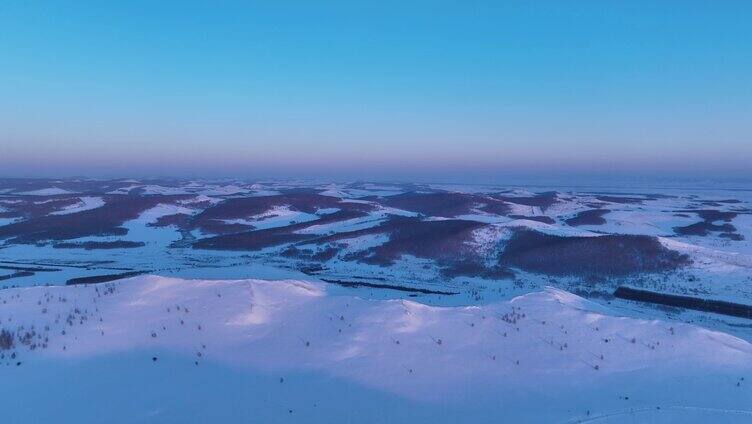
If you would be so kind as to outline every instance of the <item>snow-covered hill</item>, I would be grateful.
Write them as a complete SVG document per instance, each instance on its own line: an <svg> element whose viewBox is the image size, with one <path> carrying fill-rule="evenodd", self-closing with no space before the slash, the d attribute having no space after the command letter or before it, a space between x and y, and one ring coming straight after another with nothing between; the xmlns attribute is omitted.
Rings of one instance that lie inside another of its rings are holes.
<svg viewBox="0 0 752 424"><path fill-rule="evenodd" d="M96 422L76 419L76 412L94 408L90 402L117 402L105 393L91 393L108 373L118 373L118 362L145 386L163 387L167 398L198 389L207 367L214 370L210 386L220 391L202 402L201 412L189 416L169 408L153 411L135 388L119 388L119 395L131 396L126 409L116 407L119 422L203 422L225 416L239 399L220 390L238 384L250 391L265 391L264 399L248 399L255 408L250 422L368 422L422 421L455 422L458 415L482 422L621 422L627 420L658 422L701 422L712 417L714 422L749 422L752 418L752 344L735 337L690 325L620 317L603 306L554 288L483 306L436 307L405 300L371 300L329 293L323 284L293 280L275 281L251 280L215 281L142 276L110 283L75 286L18 288L0 291L0 328L12 334L12 345L1 351L0 398L7 402L33 395L34 387L17 381L43 381L47 387L65 387L67 403L63 411L45 411L44 401L36 408L10 408L10 422L58 416L56 422ZM393 410L378 412L385 396L401 405ZM182 376L165 380L165 368ZM75 379L65 369L78 369Z"/></svg>

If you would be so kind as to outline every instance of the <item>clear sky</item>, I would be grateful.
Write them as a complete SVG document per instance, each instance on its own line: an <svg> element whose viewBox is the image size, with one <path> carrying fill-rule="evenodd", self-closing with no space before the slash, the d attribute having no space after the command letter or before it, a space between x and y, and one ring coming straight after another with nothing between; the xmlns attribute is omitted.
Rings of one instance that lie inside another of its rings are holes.
<svg viewBox="0 0 752 424"><path fill-rule="evenodd" d="M384 1L61 1L4 0L0 2L0 176L164 176L311 177L464 180L504 178L511 175L625 175L683 177L752 177L752 1Z"/></svg>

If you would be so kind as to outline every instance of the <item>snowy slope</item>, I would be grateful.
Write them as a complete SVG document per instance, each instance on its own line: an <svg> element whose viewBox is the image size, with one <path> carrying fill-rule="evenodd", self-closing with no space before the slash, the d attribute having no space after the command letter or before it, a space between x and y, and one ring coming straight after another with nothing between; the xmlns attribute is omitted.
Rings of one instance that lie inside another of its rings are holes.
<svg viewBox="0 0 752 424"><path fill-rule="evenodd" d="M17 193L23 195L45 196L62 195L67 194L71 194L74 192L56 187L52 187L48 188Z"/></svg>
<svg viewBox="0 0 752 424"><path fill-rule="evenodd" d="M50 213L50 215L62 215L81 212L93 209L104 206L105 202L101 197L84 196L79 198L79 202L70 206L64 208L60 210Z"/></svg>
<svg viewBox="0 0 752 424"><path fill-rule="evenodd" d="M173 361L194 366L231 366L233 380L242 372L252 381L259 375L312 375L329 377L336 392L352 385L365 392L358 402L379 402L368 393L383 393L406 401L422 415L447 402L471 416L483 412L481 421L498 422L510 417L535 422L633 419L635 414L658 423L677 419L700 422L710 416L717 422L748 422L752 417L752 345L742 339L690 325L616 317L607 308L554 288L491 305L463 307L434 307L406 300L370 300L328 294L322 285L299 281L236 280L232 281L187 280L146 276L101 285L12 289L0 291L0 327L17 333L15 347L3 352L3 363L30 373L56 361L97 364L98 359L137 353L148 358L130 371L140 375L156 364ZM320 422L381 422L378 417L358 415L355 407L349 416L323 414ZM67 390L96 385L97 374L83 373ZM263 417L287 401L280 393L257 411ZM310 391L296 401L325 402L325 395ZM275 416L278 422L301 422L302 416ZM146 422L165 422L170 416L155 414ZM12 393L7 379L0 383L0 393ZM47 378L50 384L62 384L54 373ZM24 344L19 339L27 332L34 334ZM130 414L143 415L137 404ZM87 408L85 403L67 408ZM441 422L441 414L431 420ZM211 413L212 401L205 406Z"/></svg>

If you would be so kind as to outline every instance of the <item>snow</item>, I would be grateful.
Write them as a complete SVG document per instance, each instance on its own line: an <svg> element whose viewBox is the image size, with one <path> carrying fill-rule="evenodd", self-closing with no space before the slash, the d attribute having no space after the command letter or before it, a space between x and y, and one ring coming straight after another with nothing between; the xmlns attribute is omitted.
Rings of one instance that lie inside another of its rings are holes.
<svg viewBox="0 0 752 424"><path fill-rule="evenodd" d="M0 226L2 226L12 224L19 221L19 218L0 218Z"/></svg>
<svg viewBox="0 0 752 424"><path fill-rule="evenodd" d="M399 187L393 186L370 184L363 184L358 188L353 188L349 185L345 184L330 183L323 186L320 195L338 197L342 199L355 199L368 196L389 196L401 193L405 191Z"/></svg>
<svg viewBox="0 0 752 424"><path fill-rule="evenodd" d="M142 186L143 190L143 193L149 195L171 195L188 194L188 192L182 188L176 187L170 187L152 184Z"/></svg>
<svg viewBox="0 0 752 424"><path fill-rule="evenodd" d="M69 194L73 194L73 192L63 189L56 187L47 188L23 192L17 194L26 195L47 196L60 195Z"/></svg>
<svg viewBox="0 0 752 424"><path fill-rule="evenodd" d="M320 218L318 215L292 210L289 205L284 205L280 206L276 206L260 214L249 216L246 218L221 220L228 224L237 224L250 225L257 229L265 229L285 226L296 223L312 221Z"/></svg>
<svg viewBox="0 0 752 424"><path fill-rule="evenodd" d="M319 193L322 194L320 195L338 197L344 199L355 199L368 196L390 196L399 194L404 192L401 190L395 190L357 189L335 188L329 188Z"/></svg>
<svg viewBox="0 0 752 424"><path fill-rule="evenodd" d="M382 223L384 220L383 218L373 217L369 217L363 218L357 218L325 224L314 225L295 231L298 234L314 234L323 235L335 232L345 232L361 230L374 227Z"/></svg>
<svg viewBox="0 0 752 424"><path fill-rule="evenodd" d="M481 353L498 351L512 356L524 353L523 365L503 364L504 372L559 372L586 371L590 368L587 351L608 354L610 360L601 369L604 374L653 366L660 368L663 361L750 365L752 360L752 346L741 339L688 325L673 325L673 336L666 322L635 320L609 316L605 308L566 292L551 288L515 298L508 302L478 307L433 307L410 301L368 301L344 296L328 297L322 285L300 281L237 280L233 281L189 280L151 276L145 276L117 283L115 295L100 298L95 291L106 287L70 287L36 288L3 292L3 298L9 301L5 314L13 316L15 322L41 323L44 319L35 300L51 295L69 299L65 304L50 303L48 314L63 313L72 306L93 309L95 299L104 321L88 320L70 330L68 339L51 332L50 349L42 354L57 356L87 356L113 351L157 346L190 353L199 340L210 343L218 359L269 366L282 366L292 364L322 367L335 374L343 374L369 385L386 386L398 392L404 391L408 376L394 375L395 381L381 381L376 370L385 370L392 362L407 361L410 366L421 367L419 362L410 362L410 358L448 363L453 359L465 358L464 366L428 370L420 377L431 381L433 389L453 390L444 380L489 372ZM663 343L662 349L653 349L621 343L633 337L649 344ZM188 320L186 327L171 332L159 329L168 322L172 328L181 317ZM354 371L352 363L343 369L337 365L341 360L354 358L365 365ZM383 342L391 337L404 338L399 348ZM174 305L189 309L191 314L165 311ZM507 313L519 316L513 324L498 318ZM430 397L435 394L428 392L404 392L408 396ZM568 350L560 352L558 344L569 342ZM441 349L429 348L442 337ZM507 332L506 340L493 334L499 331ZM607 336L614 339L612 346L602 342ZM64 352L53 348L69 342ZM550 349L548 339L556 342L556 349ZM300 343L299 339L310 340L313 346ZM270 356L262 355L263 351L278 352ZM107 334L103 337L95 337L102 329ZM348 328L345 334L333 330ZM158 337L148 337L156 330Z"/></svg>
<svg viewBox="0 0 752 424"><path fill-rule="evenodd" d="M281 192L274 190L270 190L258 189L248 194L251 196L256 197L268 196L277 195L283 194Z"/></svg>
<svg viewBox="0 0 752 424"><path fill-rule="evenodd" d="M248 189L232 184L218 186L202 189L201 193L205 195L231 195L248 193L250 191Z"/></svg>
<svg viewBox="0 0 752 424"><path fill-rule="evenodd" d="M659 240L665 247L689 255L693 262L692 267L713 272L728 272L740 270L752 270L752 256L737 252L730 252L699 246L673 239L660 237Z"/></svg>
<svg viewBox="0 0 752 424"><path fill-rule="evenodd" d="M143 212L139 216L136 220L131 220L145 224L152 224L157 222L160 217L177 214L187 214L191 215L197 212L195 209L186 208L186 207L169 204L158 204L158 205Z"/></svg>
<svg viewBox="0 0 752 424"><path fill-rule="evenodd" d="M138 184L133 184L128 186L119 188L111 191L107 192L107 194L128 194L131 190L142 187L142 185ZM136 182L138 181L131 180L123 181L123 182L130 183Z"/></svg>
<svg viewBox="0 0 752 424"><path fill-rule="evenodd" d="M590 225L580 226L579 228L611 233L622 234L629 234L659 236L672 236L674 233L673 228L693 224L699 220L693 217L687 218L677 217L672 214L655 210L648 211L642 210L637 211L633 210L614 210L602 216L606 220L606 224L600 225Z"/></svg>
<svg viewBox="0 0 752 424"><path fill-rule="evenodd" d="M508 227L489 225L480 228L473 231L473 239L470 243L481 255L488 256L492 251L496 250L500 243L509 239L513 234Z"/></svg>
<svg viewBox="0 0 752 424"><path fill-rule="evenodd" d="M295 231L298 234L315 234L324 235L333 232L340 233L361 230L378 226L388 219L390 215L393 215L401 210L389 208L381 208L364 217L355 218L323 224L312 225L308 227ZM330 213L336 212L336 209L326 211ZM320 214L324 211L320 209L316 212ZM415 216L413 214L406 216Z"/></svg>
<svg viewBox="0 0 752 424"><path fill-rule="evenodd" d="M79 198L79 203L65 207L63 209L50 213L50 215L61 215L75 213L98 208L105 205L104 200L100 197L95 197L85 196Z"/></svg>
<svg viewBox="0 0 752 424"><path fill-rule="evenodd" d="M9 368L32 377L35 369L46 370L46 386L65 383L65 390L75 393L93 385L102 375L94 372L107 358L123 358L128 371L144 378L139 384L163 384L155 367L179 367L181 375L201 374L202 366L233 369L225 381L247 380L269 394L258 404L257 416L268 416L290 402L310 402L305 410L322 422L380 422L380 415L361 415L356 411L378 409L385 396L411 406L397 416L405 422L408 409L422 417L446 406L453 414L436 413L433 422L456 422L458 416L479 417L481 422L498 422L499 418L545 422L629 416L630 409L655 422L668 422L677 416L698 422L709 417L740 423L750 418L752 345L738 338L690 325L615 316L608 308L554 288L483 306L436 307L405 300L368 300L329 293L322 284L293 280L274 281L254 280L211 281L142 276L113 283L88 286L10 289L0 292L3 303L0 315L4 326L32 328L49 337L46 348L16 349L21 366ZM327 378L327 391L360 393L350 415L341 415L341 407L313 412L311 403L327 404L328 394L309 390L293 398L278 389L281 375L310 388ZM169 410L145 419L150 402L132 404L125 416L148 422L171 422ZM224 389L201 401L205 414L222 414ZM15 397L19 379L0 379L0 393ZM64 407L69 411L85 410L97 392ZM81 365L75 379L66 378L65 365L74 362ZM299 415L286 417L284 422L317 421ZM50 373L48 364L61 364L62 371ZM145 356L145 360L133 363L136 356ZM176 384L170 390L187 391Z"/></svg>
<svg viewBox="0 0 752 424"><path fill-rule="evenodd" d="M213 205L214 204L218 203L222 200L220 199L201 194L189 199L177 202L182 205L188 205L200 203L204 203L205 202Z"/></svg>
<svg viewBox="0 0 752 424"><path fill-rule="evenodd" d="M541 208L536 206L531 206L519 204L508 201L506 203L510 210L510 214L517 215L527 215L531 216L546 215L541 212Z"/></svg>
<svg viewBox="0 0 752 424"><path fill-rule="evenodd" d="M518 219L501 224L495 224L499 226L510 227L522 227L534 230L545 234L558 236L575 237L589 237L600 236L601 234L586 230L581 229L578 227L572 227L545 223L537 221L524 219Z"/></svg>

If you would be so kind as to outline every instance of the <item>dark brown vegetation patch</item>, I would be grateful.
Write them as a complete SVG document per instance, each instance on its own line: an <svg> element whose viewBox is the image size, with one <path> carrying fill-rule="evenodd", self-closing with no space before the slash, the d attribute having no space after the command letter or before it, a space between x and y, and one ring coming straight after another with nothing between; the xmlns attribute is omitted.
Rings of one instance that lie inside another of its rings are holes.
<svg viewBox="0 0 752 424"><path fill-rule="evenodd" d="M454 261L447 260L443 261L442 275L449 278L465 276L466 277L475 277L494 280L505 279L511 279L516 276L510 269L497 264L489 266L483 262L480 258L466 257L464 260Z"/></svg>
<svg viewBox="0 0 752 424"><path fill-rule="evenodd" d="M743 240L742 236L736 233L737 231L736 227L729 222L738 216L738 212L721 211L712 209L704 209L702 210L689 210L679 211L685 213L693 213L703 220L699 222L685 226L676 227L672 228L677 235L692 236L707 236L711 233L724 233L719 236L736 241ZM716 222L724 222L721 224L716 224Z"/></svg>
<svg viewBox="0 0 752 424"><path fill-rule="evenodd" d="M594 237L568 237L549 235L534 231L521 229L516 231L505 247L499 259L500 266L515 267L527 271L551 275L593 277L623 276L632 274L668 271L689 264L689 257L666 248L654 237L639 235L609 235Z"/></svg>
<svg viewBox="0 0 752 424"><path fill-rule="evenodd" d="M194 248L216 250L244 250L253 251L280 245L318 238L319 236L311 234L295 234L296 231L312 226L337 222L367 216L365 212L345 210L341 210L330 214L322 215L319 219L280 227L223 235L201 239L192 244Z"/></svg>
<svg viewBox="0 0 752 424"><path fill-rule="evenodd" d="M170 204L186 196L177 196L149 195L145 196L113 195L106 198L105 205L95 209L62 215L54 215L42 216L0 227L0 239L8 239L12 242L19 243L33 243L50 240L61 240L92 236L118 236L126 234L127 230L120 226L126 221L137 218L141 213L161 203Z"/></svg>
<svg viewBox="0 0 752 424"><path fill-rule="evenodd" d="M292 193L268 196L246 197L228 199L205 210L196 216L194 222L199 223L205 220L212 220L239 219L262 214L276 207L287 206L292 210L307 213L315 213L318 209L337 208L341 205L339 198L310 193Z"/></svg>
<svg viewBox="0 0 752 424"><path fill-rule="evenodd" d="M172 225L178 225L185 229L201 228L202 232L221 235L246 232L253 229L253 225L239 224L229 224L222 221L226 220L248 218L266 213L277 207L286 206L295 211L312 214L316 213L322 209L336 208L349 217L360 217L375 208L369 204L341 201L339 198L312 193L307 191L299 192L294 191L286 194L267 196L235 198L228 199L203 211L194 217L174 219L168 222ZM342 219L342 215L330 214L323 215L319 220L300 223L306 226L310 225L327 223ZM288 225L287 229L294 228ZM305 226L295 227L299 229Z"/></svg>
<svg viewBox="0 0 752 424"><path fill-rule="evenodd" d="M616 196L602 195L600 196L596 196L596 199L605 202L623 204L639 204L643 203L647 199L639 197L630 197Z"/></svg>
<svg viewBox="0 0 752 424"><path fill-rule="evenodd" d="M729 239L735 241L743 241L745 237L738 233L721 233L718 237Z"/></svg>
<svg viewBox="0 0 752 424"><path fill-rule="evenodd" d="M499 195L493 196L496 198L504 201L521 205L537 207L544 211L558 202L557 192L552 191L550 192L545 192L536 194L532 196L523 196L519 197Z"/></svg>
<svg viewBox="0 0 752 424"><path fill-rule="evenodd" d="M473 231L485 225L479 222L464 220L446 220L424 221L418 219L398 217L390 220L377 228L389 236L389 240L381 245L370 248L356 254L354 258L366 263L381 265L390 265L403 255L412 255L417 257L436 260L440 262L454 261L473 252L472 249L465 243L471 240Z"/></svg>
<svg viewBox="0 0 752 424"><path fill-rule="evenodd" d="M460 294L457 292L451 292L418 288L389 284L358 281L348 281L328 279L322 279L322 281L329 283L352 288L364 287L384 289L389 289L399 291L426 294L451 295Z"/></svg>
<svg viewBox="0 0 752 424"><path fill-rule="evenodd" d="M640 193L618 192L608 192L601 191L597 192L589 192L585 194L597 195L608 198L609 197L616 199L613 203L622 203L617 200L625 199L631 199L643 201L646 200L672 199L677 197L674 195L662 194L654 193Z"/></svg>
<svg viewBox="0 0 752 424"><path fill-rule="evenodd" d="M696 310L715 313L732 316L752 319L752 306L738 303L685 296L668 294L636 289L628 287L619 286L614 293L614 297L631 300Z"/></svg>
<svg viewBox="0 0 752 424"><path fill-rule="evenodd" d="M721 206L721 204L737 204L741 203L741 201L737 199L725 199L723 200L704 200L698 201L701 203L708 206Z"/></svg>
<svg viewBox="0 0 752 424"><path fill-rule="evenodd" d="M513 215L509 215L510 218L517 219L522 219L535 221L547 224L555 224L556 222L554 219L548 216L543 215L539 216L535 216Z"/></svg>
<svg viewBox="0 0 752 424"><path fill-rule="evenodd" d="M59 195L57 196L16 196L6 198L14 201L7 203L5 202L1 205L6 209L8 209L6 217L20 217L27 219L48 215L53 212L61 210L67 207L73 206L79 203L79 198L75 196L65 195Z"/></svg>
<svg viewBox="0 0 752 424"><path fill-rule="evenodd" d="M339 252L341 248L338 246L325 246L319 249L312 251L299 248L295 246L290 246L280 253L282 256L295 259L312 261L317 262L325 262L334 258Z"/></svg>
<svg viewBox="0 0 752 424"><path fill-rule="evenodd" d="M0 351L12 349L14 347L15 337L13 333L3 328L0 332Z"/></svg>
<svg viewBox="0 0 752 424"><path fill-rule="evenodd" d="M154 227L160 227L175 226L179 228L188 227L192 216L187 214L177 213L179 214L164 215L157 218L156 222L146 225Z"/></svg>
<svg viewBox="0 0 752 424"><path fill-rule="evenodd" d="M239 223L229 223L219 220L215 220L203 220L198 226L203 234L208 234L221 235L245 232L255 229L255 226Z"/></svg>
<svg viewBox="0 0 752 424"><path fill-rule="evenodd" d="M487 266L475 247L469 243L473 238L473 231L487 225L481 222L458 219L436 220L423 220L419 218L394 216L377 226L324 236L299 242L300 245L320 245L331 246L333 242L370 235L385 235L389 240L380 245L346 255L342 259L348 261L357 261L374 265L389 266L404 255L408 255L435 261L444 276L450 278L460 276L478 277L493 279L510 278L514 275L508 270L495 265ZM284 254L293 255L300 254L297 249L288 249Z"/></svg>
<svg viewBox="0 0 752 424"><path fill-rule="evenodd" d="M694 211L700 218L706 221L713 222L718 221L731 222L734 218L738 216L738 213L734 212L721 211L712 209L706 210L700 210Z"/></svg>
<svg viewBox="0 0 752 424"><path fill-rule="evenodd" d="M44 179L22 178L6 178L0 180L0 189L10 189L12 193L17 193L33 191L55 187L79 194L104 194L111 191L132 186L132 182L121 180L98 180L80 179L60 180ZM160 180L150 180L143 183L152 182L164 182Z"/></svg>
<svg viewBox="0 0 752 424"><path fill-rule="evenodd" d="M505 214L509 212L509 206L502 201L494 198L463 193L445 192L423 193L409 192L382 198L381 203L387 206L418 213L427 216L454 217L465 214L473 213L476 208L488 213L499 214Z"/></svg>
<svg viewBox="0 0 752 424"><path fill-rule="evenodd" d="M121 279L128 278L144 274L144 271L133 271L117 274L110 274L93 276L73 278L66 281L66 285L91 284L95 284L119 280Z"/></svg>
<svg viewBox="0 0 752 424"><path fill-rule="evenodd" d="M712 222L702 221L700 222L680 227L674 227L673 229L676 234L687 236L691 235L696 236L706 236L712 232L721 232L734 233L737 229L731 224L726 223L724 224L713 224Z"/></svg>
<svg viewBox="0 0 752 424"><path fill-rule="evenodd" d="M83 249L88 250L109 249L136 248L145 246L144 242L139 242L123 240L118 240L116 241L96 241L74 242L62 242L53 244L53 248L64 249Z"/></svg>
<svg viewBox="0 0 752 424"><path fill-rule="evenodd" d="M337 234L306 242L307 243L323 243L371 234L382 234L388 236L388 242L345 256L343 260L354 260L374 265L389 266L404 255L409 255L434 261L446 277L467 276L487 278L509 278L512 274L507 270L484 266L474 247L467 243L473 239L473 231L486 225L480 222L456 219L424 221L418 218L394 217L379 226L346 233Z"/></svg>
<svg viewBox="0 0 752 424"><path fill-rule="evenodd" d="M590 210L582 211L573 217L565 220L566 224L571 226L594 225L604 225L607 221L602 217L611 211L610 210L604 209L592 209Z"/></svg>
<svg viewBox="0 0 752 424"><path fill-rule="evenodd" d="M18 271L13 273L5 275L0 275L0 281L10 280L11 279L18 278L27 277L35 275L35 273L30 271Z"/></svg>
<svg viewBox="0 0 752 424"><path fill-rule="evenodd" d="M259 230L218 236L197 240L192 246L198 249L221 250L252 251L260 250L265 248L294 242L310 238L310 235L283 232L276 228L271 229Z"/></svg>

